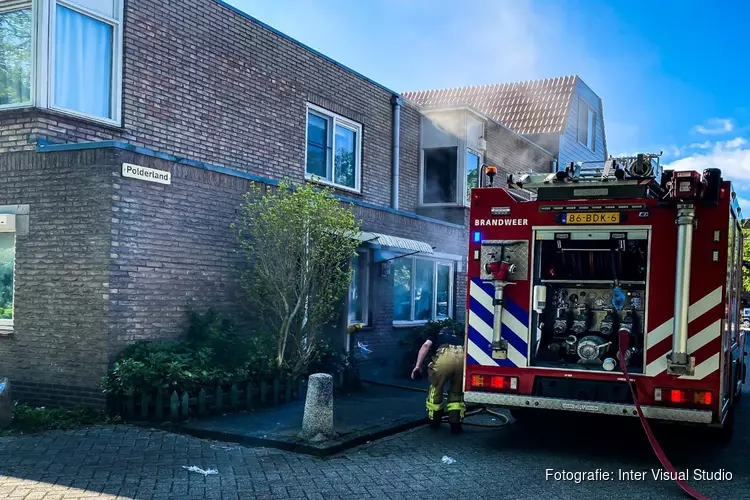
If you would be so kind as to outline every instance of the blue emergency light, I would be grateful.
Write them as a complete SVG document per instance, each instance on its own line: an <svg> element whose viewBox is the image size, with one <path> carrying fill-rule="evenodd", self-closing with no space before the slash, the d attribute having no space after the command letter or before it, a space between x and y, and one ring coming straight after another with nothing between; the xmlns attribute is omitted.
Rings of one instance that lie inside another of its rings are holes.
<svg viewBox="0 0 750 500"><path fill-rule="evenodd" d="M474 237L473 239L475 243L479 243L481 240L481 235L479 231L475 231L474 233Z"/></svg>

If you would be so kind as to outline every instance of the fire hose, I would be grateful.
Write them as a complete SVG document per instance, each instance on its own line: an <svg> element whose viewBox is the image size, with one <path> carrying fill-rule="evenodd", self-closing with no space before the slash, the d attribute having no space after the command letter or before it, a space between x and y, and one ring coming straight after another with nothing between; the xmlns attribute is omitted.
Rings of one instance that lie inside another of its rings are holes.
<svg viewBox="0 0 750 500"><path fill-rule="evenodd" d="M630 338L630 333L622 328L619 332L619 352L617 354L621 368L629 388L641 423L647 436L652 449L663 466L676 478L675 481L682 490L696 500L709 500L709 498L703 495L690 486L686 481L680 479L675 468L668 459L655 437L644 415L639 402L630 376L628 372L625 360L625 352L627 351Z"/></svg>

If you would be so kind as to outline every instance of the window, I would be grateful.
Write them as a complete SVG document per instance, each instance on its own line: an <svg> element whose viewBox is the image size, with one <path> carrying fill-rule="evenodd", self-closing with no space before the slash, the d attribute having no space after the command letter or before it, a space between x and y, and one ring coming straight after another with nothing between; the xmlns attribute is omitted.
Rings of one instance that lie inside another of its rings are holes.
<svg viewBox="0 0 750 500"><path fill-rule="evenodd" d="M120 123L122 28L122 0L35 0L26 2L0 0L0 107L34 106L53 109L80 117L113 124ZM1 8L4 3L23 6L14 10Z"/></svg>
<svg viewBox="0 0 750 500"><path fill-rule="evenodd" d="M592 151L595 151L596 133L596 113L583 99L579 99L578 118L578 142L585 146Z"/></svg>
<svg viewBox="0 0 750 500"><path fill-rule="evenodd" d="M467 150L466 161L466 198L464 204L468 206L470 205L470 199L471 189L479 187L480 178L479 174L480 172L481 158L479 154L471 150Z"/></svg>
<svg viewBox="0 0 750 500"><path fill-rule="evenodd" d="M448 262L443 262L418 258L405 257L394 261L394 287L393 318L395 323L416 322L444 319L451 317L452 305L452 287L453 265Z"/></svg>
<svg viewBox="0 0 750 500"><path fill-rule="evenodd" d="M10 2L9 7L3 7L4 2L0 2L0 107L12 107L31 104L32 74L33 60L32 53L32 34L33 28L31 2Z"/></svg>
<svg viewBox="0 0 750 500"><path fill-rule="evenodd" d="M353 258L351 266L353 271L352 283L350 285L348 299L348 325L356 324L360 324L364 325L368 324L368 313L369 265L368 253L363 252L358 252L356 257Z"/></svg>
<svg viewBox="0 0 750 500"><path fill-rule="evenodd" d="M456 204L457 193L458 147L443 147L439 148L424 148L424 171L422 200L423 204Z"/></svg>
<svg viewBox="0 0 750 500"><path fill-rule="evenodd" d="M0 230L0 262L0 328L5 327L9 327L13 325L14 271L15 245L15 233Z"/></svg>
<svg viewBox="0 0 750 500"><path fill-rule="evenodd" d="M361 125L315 106L308 105L307 128L306 176L343 188L356 191L360 191L361 145Z"/></svg>

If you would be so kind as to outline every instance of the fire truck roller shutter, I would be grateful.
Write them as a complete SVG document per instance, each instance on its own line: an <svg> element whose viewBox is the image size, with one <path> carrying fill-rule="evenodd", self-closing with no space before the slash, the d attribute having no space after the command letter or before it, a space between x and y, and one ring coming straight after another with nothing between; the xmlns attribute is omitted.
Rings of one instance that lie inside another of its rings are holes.
<svg viewBox="0 0 750 500"><path fill-rule="evenodd" d="M493 335L494 308L493 304L494 286L490 283L484 282L478 278L472 278L469 292L470 296L468 326L468 350L467 363L484 366L508 366L523 367L527 366L529 312L521 306L506 296L502 317L502 337L508 341L508 354L507 359L493 359L491 346Z"/></svg>
<svg viewBox="0 0 750 500"><path fill-rule="evenodd" d="M656 376L665 372L667 367L667 356L669 349L662 341L670 337L673 329L674 317L647 333L647 361L646 376ZM694 355L700 349L721 336L721 313L717 313L717 320L699 331L689 325L688 354ZM688 313L688 320L690 324L707 314L711 314L722 303L722 287L720 286L689 306ZM703 359L696 359L695 375L691 376L679 376L683 379L703 379L719 370L720 355L718 351Z"/></svg>

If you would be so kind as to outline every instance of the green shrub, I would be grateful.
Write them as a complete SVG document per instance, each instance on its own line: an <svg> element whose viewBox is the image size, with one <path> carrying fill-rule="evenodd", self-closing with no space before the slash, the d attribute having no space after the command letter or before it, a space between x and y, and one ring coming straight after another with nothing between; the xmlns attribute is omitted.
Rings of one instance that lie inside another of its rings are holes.
<svg viewBox="0 0 750 500"><path fill-rule="evenodd" d="M193 311L188 311L188 324L185 340L156 342L152 341L139 341L128 347L120 354L113 367L103 381L104 392L109 394L124 395L161 390L168 392L175 391L196 392L199 388L251 381L271 380L276 376L285 376L290 373L286 366L278 367L275 360L276 346L273 336L260 334L245 336L237 332L231 324L210 310L202 315Z"/></svg>
<svg viewBox="0 0 750 500"><path fill-rule="evenodd" d="M85 407L72 409L50 408L41 407L36 408L23 404L17 404L14 408L12 429L26 433L30 433L48 430L60 430L107 423L115 421L106 417L104 413Z"/></svg>

